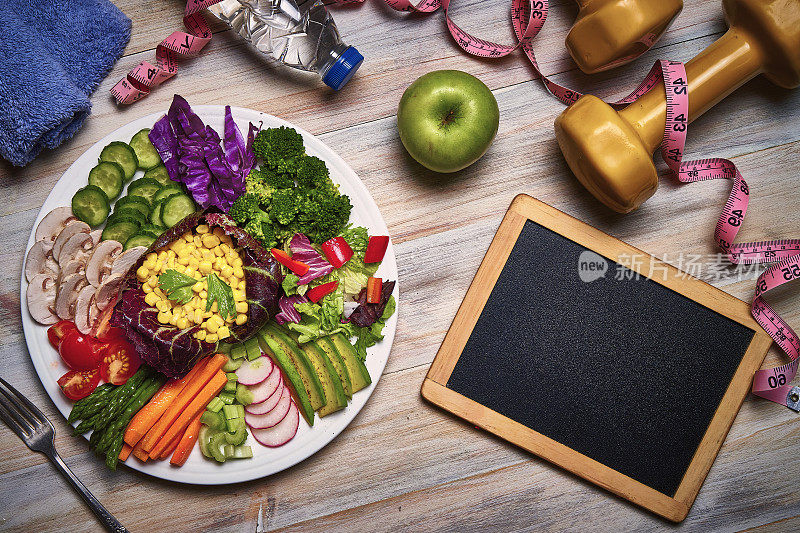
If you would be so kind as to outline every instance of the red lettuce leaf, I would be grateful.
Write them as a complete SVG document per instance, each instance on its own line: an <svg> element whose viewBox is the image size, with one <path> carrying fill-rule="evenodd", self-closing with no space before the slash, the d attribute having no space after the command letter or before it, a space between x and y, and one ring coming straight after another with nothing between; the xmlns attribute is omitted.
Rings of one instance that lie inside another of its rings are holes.
<svg viewBox="0 0 800 533"><path fill-rule="evenodd" d="M280 312L275 317L276 322L281 325L288 322L295 323L300 323L301 319L301 315L296 309L294 305L298 303L305 303L309 301L304 295L293 295L291 296L282 296L279 301Z"/></svg>
<svg viewBox="0 0 800 533"><path fill-rule="evenodd" d="M358 296L357 301L359 305L350 316L348 321L360 327L368 327L375 323L382 316L386 306L393 292L396 282L394 281L387 281L382 284L381 296L379 303L372 304L366 302L366 289L362 289Z"/></svg>
<svg viewBox="0 0 800 533"><path fill-rule="evenodd" d="M308 272L299 278L298 285L302 285L307 284L313 280L326 275L333 271L334 267L321 256L312 245L311 241L303 233L296 233L290 241L290 247L293 259L303 262L309 266Z"/></svg>
<svg viewBox="0 0 800 533"><path fill-rule="evenodd" d="M123 282L120 297L114 308L110 323L124 329L128 338L135 346L138 354L145 363L170 377L181 377L187 373L198 359L213 352L217 345L199 341L191 335L198 330L198 326L182 330L174 326L161 324L157 320L157 310L146 304L140 282L136 278L135 272L149 253L164 247L201 223L207 224L211 227L221 227L225 233L231 236L242 257L246 286L246 296L249 307L248 320L245 324L231 326L231 335L225 342L239 343L253 336L257 330L278 313L278 301L281 295L282 274L279 265L270 254L245 231L235 226L232 220L222 213L203 211L189 216L161 235L128 272Z"/></svg>

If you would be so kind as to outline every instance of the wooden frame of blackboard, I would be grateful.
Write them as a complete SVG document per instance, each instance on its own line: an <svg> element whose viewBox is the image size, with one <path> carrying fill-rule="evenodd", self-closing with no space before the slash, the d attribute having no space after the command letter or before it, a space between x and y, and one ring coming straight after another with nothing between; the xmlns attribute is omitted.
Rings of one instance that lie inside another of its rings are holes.
<svg viewBox="0 0 800 533"><path fill-rule="evenodd" d="M648 278L752 330L755 334L730 383L688 467L674 496L664 494L448 388L447 383L460 356L527 220L535 222L615 262L624 257L641 257L642 261L627 266L645 278L657 259L532 197L522 194L516 197L509 208L475 276L422 385L421 394L428 401L583 478L604 488L669 520L680 522L686 517L750 388L753 374L761 366L772 341L751 316L748 304L673 267L659 262L657 271L668 275Z"/></svg>

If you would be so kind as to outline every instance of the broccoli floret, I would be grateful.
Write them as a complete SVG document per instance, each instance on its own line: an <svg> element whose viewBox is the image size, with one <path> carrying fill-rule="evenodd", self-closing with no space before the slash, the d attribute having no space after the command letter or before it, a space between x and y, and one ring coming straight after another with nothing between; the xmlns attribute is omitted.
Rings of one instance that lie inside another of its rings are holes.
<svg viewBox="0 0 800 533"><path fill-rule="evenodd" d="M352 208L349 198L345 195L337 196L315 191L308 195L304 204L304 211L301 222L305 234L315 243L322 243L338 235L348 222Z"/></svg>
<svg viewBox="0 0 800 533"><path fill-rule="evenodd" d="M260 131L256 136L253 145L253 150L256 156L263 161L269 168L278 169L283 162L302 156L305 152L302 136L295 130L291 128L282 126L278 128L270 128Z"/></svg>
<svg viewBox="0 0 800 533"><path fill-rule="evenodd" d="M269 169L264 168L262 169L253 169L247 179L248 182L253 181L261 184L265 187L270 187L274 189L293 188L295 184L293 179L289 176L284 174L278 173Z"/></svg>
<svg viewBox="0 0 800 533"><path fill-rule="evenodd" d="M244 230L246 231L252 236L263 246L268 249L274 248L277 244L272 225L269 219L253 218L244 226Z"/></svg>
<svg viewBox="0 0 800 533"><path fill-rule="evenodd" d="M299 199L297 194L294 190L286 189L280 189L275 192L272 197L271 214L273 219L279 223L285 225L290 224L295 218L299 210Z"/></svg>
<svg viewBox="0 0 800 533"><path fill-rule="evenodd" d="M260 196L252 193L246 193L235 200L229 210L228 214L238 225L243 227L250 219L257 218L261 218L268 215L261 209L260 202Z"/></svg>
<svg viewBox="0 0 800 533"><path fill-rule="evenodd" d="M321 189L329 189L335 186L330 179L328 169L324 161L314 156L305 156L299 160L296 176L298 186L308 189L320 188Z"/></svg>

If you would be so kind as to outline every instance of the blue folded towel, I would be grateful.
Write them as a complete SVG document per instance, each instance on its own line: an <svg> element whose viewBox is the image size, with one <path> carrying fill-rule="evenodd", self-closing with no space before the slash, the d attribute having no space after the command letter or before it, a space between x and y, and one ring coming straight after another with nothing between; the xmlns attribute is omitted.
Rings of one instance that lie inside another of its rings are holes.
<svg viewBox="0 0 800 533"><path fill-rule="evenodd" d="M33 160L44 147L55 148L79 129L90 112L91 104L89 97L124 51L130 37L131 21L116 7L107 0L0 0L0 155L14 165L22 166Z"/></svg>

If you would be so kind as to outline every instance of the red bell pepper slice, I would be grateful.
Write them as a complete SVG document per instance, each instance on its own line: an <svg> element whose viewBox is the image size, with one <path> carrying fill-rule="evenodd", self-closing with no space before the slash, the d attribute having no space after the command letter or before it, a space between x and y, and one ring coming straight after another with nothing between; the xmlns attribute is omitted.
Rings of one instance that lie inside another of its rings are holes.
<svg viewBox="0 0 800 533"><path fill-rule="evenodd" d="M389 236L371 236L369 239L365 254L364 262L365 264L382 262L389 243Z"/></svg>
<svg viewBox="0 0 800 533"><path fill-rule="evenodd" d="M351 259L353 255L353 251L347 242L343 237L339 236L340 237L335 237L323 243L321 247L328 261L336 268L340 268Z"/></svg>
<svg viewBox="0 0 800 533"><path fill-rule="evenodd" d="M303 276L308 272L310 267L305 263L293 259L284 251L276 248L272 248L271 252L273 256L279 263L283 265L293 273L299 276Z"/></svg>
<svg viewBox="0 0 800 533"><path fill-rule="evenodd" d="M366 302L368 303L375 304L380 303L381 298L382 286L382 278L373 277L368 278L367 287Z"/></svg>
<svg viewBox="0 0 800 533"><path fill-rule="evenodd" d="M305 296L311 301L317 304L323 297L332 292L336 289L338 285L338 281L332 281L312 288L306 292Z"/></svg>

